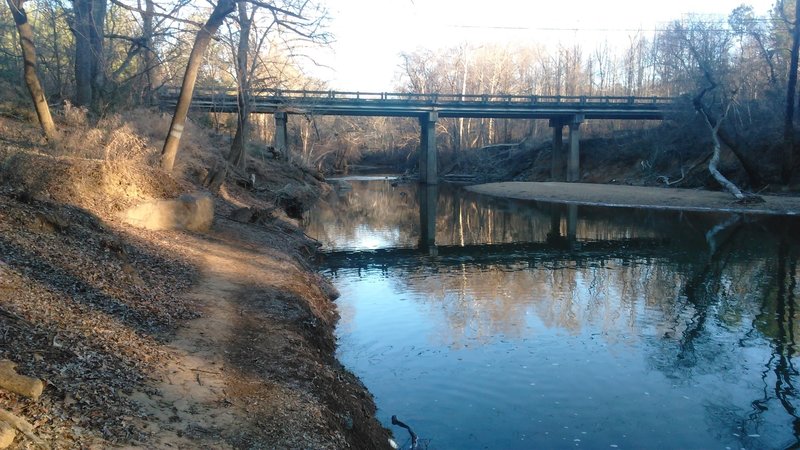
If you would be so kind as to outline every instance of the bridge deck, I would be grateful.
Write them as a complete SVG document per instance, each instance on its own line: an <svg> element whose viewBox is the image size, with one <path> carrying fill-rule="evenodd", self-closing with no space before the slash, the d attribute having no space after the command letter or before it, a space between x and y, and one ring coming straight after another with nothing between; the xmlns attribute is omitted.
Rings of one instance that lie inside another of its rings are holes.
<svg viewBox="0 0 800 450"><path fill-rule="evenodd" d="M251 110L255 113L267 113L284 112L299 114L369 116L417 117L435 111L439 117L488 118L514 118L523 119L546 118L551 119L568 118L580 115L587 119L661 120L666 113L675 108L676 99L663 97L596 96L474 95L398 93L370 93L333 91L259 90L253 92ZM238 111L236 91L220 90L196 90L191 107L197 110L233 113ZM178 90L166 88L161 95L162 107L174 107L178 97Z"/></svg>

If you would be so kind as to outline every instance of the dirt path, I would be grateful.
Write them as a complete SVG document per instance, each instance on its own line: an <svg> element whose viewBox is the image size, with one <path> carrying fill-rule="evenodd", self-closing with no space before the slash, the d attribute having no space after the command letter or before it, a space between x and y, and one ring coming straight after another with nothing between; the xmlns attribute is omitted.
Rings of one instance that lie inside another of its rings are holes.
<svg viewBox="0 0 800 450"><path fill-rule="evenodd" d="M233 408L227 394L231 383L230 367L226 372L225 357L226 347L218 345L229 342L231 338L233 318L235 314L231 299L239 288L231 280L235 267L228 264L230 259L208 255L204 266L201 282L188 294L190 300L202 308L203 317L190 322L167 347L174 357L157 377L162 381L154 386L154 393L137 392L133 397L142 407L148 418L141 426L153 434L148 446L161 448L196 448L200 441L207 441L209 436L203 438L202 434L214 434L214 430L230 429L241 412ZM213 439L205 445L218 448L231 448L223 439ZM217 438L222 438L217 430Z"/></svg>
<svg viewBox="0 0 800 450"><path fill-rule="evenodd" d="M715 211L757 214L800 215L800 196L762 196L766 202L744 205L736 203L730 194L701 190L578 183L544 182L504 182L471 186L466 189L474 192L494 196L526 200L604 206L683 210L702 211Z"/></svg>
<svg viewBox="0 0 800 450"><path fill-rule="evenodd" d="M202 256L201 281L186 295L201 308L202 317L189 322L167 347L174 357L156 378L161 378L151 392L137 392L133 397L142 407L146 417L139 426L151 434L143 448L302 448L329 449L385 447L388 435L374 419L372 400L361 383L343 369L333 357L332 327L336 319L335 309L319 285L320 280L276 246L275 240L264 242L265 236L247 226L218 222L218 230L210 236L189 238L192 249ZM292 242L293 236L287 236L286 245Z"/></svg>

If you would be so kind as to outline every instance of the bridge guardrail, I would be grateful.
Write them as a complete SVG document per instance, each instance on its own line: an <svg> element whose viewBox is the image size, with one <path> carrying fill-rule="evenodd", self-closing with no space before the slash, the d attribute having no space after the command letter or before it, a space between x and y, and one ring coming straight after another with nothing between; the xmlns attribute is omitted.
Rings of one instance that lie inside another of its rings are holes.
<svg viewBox="0 0 800 450"><path fill-rule="evenodd" d="M421 103L435 105L440 103L471 104L498 104L519 105L542 104L604 106L623 106L627 105L638 106L666 106L674 103L677 98L651 96L647 97L629 96L580 96L534 95L484 94L452 94L434 93L428 94L406 93L304 90L256 89L250 95L258 101L274 101L280 103L311 101L352 102L356 103L393 102ZM220 89L195 89L194 101L226 104L232 99L236 101L237 94L236 90ZM162 99L177 99L180 90L176 88L164 88L161 94Z"/></svg>

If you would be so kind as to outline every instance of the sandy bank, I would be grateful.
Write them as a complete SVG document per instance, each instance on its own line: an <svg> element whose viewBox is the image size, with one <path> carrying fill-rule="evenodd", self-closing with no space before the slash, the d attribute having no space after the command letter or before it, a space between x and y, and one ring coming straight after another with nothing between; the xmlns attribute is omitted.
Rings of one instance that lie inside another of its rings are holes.
<svg viewBox="0 0 800 450"><path fill-rule="evenodd" d="M748 204L739 204L728 193L689 189L613 185L578 183L546 182L501 182L466 187L469 191L493 196L525 200L600 206L643 208L700 211L716 211L751 214L790 215L800 215L800 196L785 196L763 195L764 203Z"/></svg>

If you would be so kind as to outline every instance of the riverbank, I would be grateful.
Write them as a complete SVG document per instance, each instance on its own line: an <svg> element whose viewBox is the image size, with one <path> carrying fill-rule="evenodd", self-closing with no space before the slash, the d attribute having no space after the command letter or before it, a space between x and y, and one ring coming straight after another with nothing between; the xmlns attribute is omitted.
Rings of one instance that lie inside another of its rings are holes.
<svg viewBox="0 0 800 450"><path fill-rule="evenodd" d="M96 151L100 156L74 153L63 145L47 146L36 139L36 130L15 121L0 119L6 132L0 146L0 357L17 363L19 372L45 381L44 394L35 401L0 389L0 407L33 424L35 434L53 448L305 448L326 449L387 447L389 434L377 421L371 394L335 359L336 291L310 264L317 243L305 236L291 215L325 188L309 171L284 161L251 162L258 187L226 183L212 198L215 210L210 230L141 230L123 220L125 210L144 202L172 198L200 188L205 168L212 167L220 144L193 126L177 170L170 175L154 168L158 142L148 143L146 133L129 131L137 125L124 121L124 137L103 139L96 148L87 145L88 139L113 128L66 129L64 138ZM10 448L35 448L31 440L19 434ZM141 149L135 160L128 155Z"/></svg>
<svg viewBox="0 0 800 450"><path fill-rule="evenodd" d="M739 204L729 193L695 189L665 188L654 187L579 183L545 182L501 182L466 187L470 191L486 195L524 200L599 206L676 210L697 211L714 211L747 214L800 215L800 196L789 196L763 195L764 203Z"/></svg>

